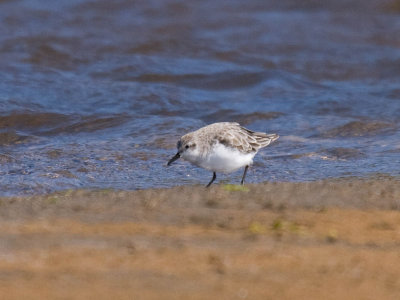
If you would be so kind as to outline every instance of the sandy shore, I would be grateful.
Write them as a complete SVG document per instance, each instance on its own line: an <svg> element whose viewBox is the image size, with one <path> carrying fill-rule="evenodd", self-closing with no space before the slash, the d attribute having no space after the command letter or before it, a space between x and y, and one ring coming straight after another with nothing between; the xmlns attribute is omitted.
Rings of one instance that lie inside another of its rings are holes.
<svg viewBox="0 0 400 300"><path fill-rule="evenodd" d="M377 178L368 180L352 179L302 183L269 183L246 186L245 190L234 186L214 186L208 190L195 186L178 187L170 189L135 191L66 191L49 195L0 199L0 299L400 299L400 180L395 178Z"/></svg>

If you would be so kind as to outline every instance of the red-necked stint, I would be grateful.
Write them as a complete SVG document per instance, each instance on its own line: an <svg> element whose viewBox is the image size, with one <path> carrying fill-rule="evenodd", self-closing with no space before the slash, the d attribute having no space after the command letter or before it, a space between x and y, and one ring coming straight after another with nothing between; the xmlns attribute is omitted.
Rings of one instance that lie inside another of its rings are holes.
<svg viewBox="0 0 400 300"><path fill-rule="evenodd" d="M178 159L181 158L195 165L213 172L213 177L206 187L210 186L216 178L216 172L229 173L234 171L242 167L245 167L241 182L243 186L248 167L253 163L254 157L260 149L267 146L280 137L276 134L268 134L260 132L255 132L245 128L234 122L222 122L208 125L181 137L177 144L178 151L176 155L167 162L168 166Z"/></svg>

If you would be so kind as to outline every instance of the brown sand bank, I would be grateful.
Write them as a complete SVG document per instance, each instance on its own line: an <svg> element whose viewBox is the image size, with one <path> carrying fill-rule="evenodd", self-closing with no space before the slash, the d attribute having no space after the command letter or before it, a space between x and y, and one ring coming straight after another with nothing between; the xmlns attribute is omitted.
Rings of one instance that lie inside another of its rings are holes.
<svg viewBox="0 0 400 300"><path fill-rule="evenodd" d="M170 189L138 191L70 191L42 196L0 199L0 299L400 299L400 187L398 179L389 178L369 180L349 179L306 183L268 183L248 186L244 191L232 186L214 186L208 190L203 187L178 187Z"/></svg>

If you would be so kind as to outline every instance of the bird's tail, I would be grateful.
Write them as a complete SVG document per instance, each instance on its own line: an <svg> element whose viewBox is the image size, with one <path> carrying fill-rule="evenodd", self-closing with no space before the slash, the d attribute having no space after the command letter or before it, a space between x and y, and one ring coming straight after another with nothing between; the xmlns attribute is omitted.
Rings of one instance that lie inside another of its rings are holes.
<svg viewBox="0 0 400 300"><path fill-rule="evenodd" d="M253 136L255 137L257 141L261 146L261 147L265 147L269 145L271 143L279 138L279 135L277 134L268 134L260 132L254 132Z"/></svg>

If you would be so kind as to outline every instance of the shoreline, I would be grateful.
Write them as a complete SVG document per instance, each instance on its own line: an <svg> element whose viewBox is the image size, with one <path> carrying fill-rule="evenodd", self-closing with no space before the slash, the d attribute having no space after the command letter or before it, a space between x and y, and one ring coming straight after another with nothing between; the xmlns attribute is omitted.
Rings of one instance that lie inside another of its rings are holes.
<svg viewBox="0 0 400 300"><path fill-rule="evenodd" d="M400 292L400 255L400 181L396 178L383 179L336 179L314 182L249 184L243 189L229 185L216 185L207 190L202 186L181 186L173 188L131 191L97 190L70 190L40 196L0 197L0 258L0 295L7 295L7 299L55 299L62 298L85 299L89 298L104 299L206 299L397 299Z"/></svg>
<svg viewBox="0 0 400 300"><path fill-rule="evenodd" d="M133 190L120 190L108 188L102 189L69 189L41 194L8 196L0 196L0 201L7 203L14 202L21 204L25 201L40 201L47 198L48 204L62 202L67 204L66 199L76 201L83 200L83 203L90 204L87 200L98 196L103 201L117 197L130 198L152 199L153 201L166 202L176 206L176 201L188 203L195 201L203 201L206 205L224 208L236 205L242 198L247 200L240 205L255 205L262 209L275 208L283 205L292 208L300 208L341 207L389 209L400 209L400 177L390 176L370 177L362 178L358 177L334 178L314 181L292 182L277 182L273 181L243 185L217 183L208 188L203 185L183 185L166 188L156 188Z"/></svg>

